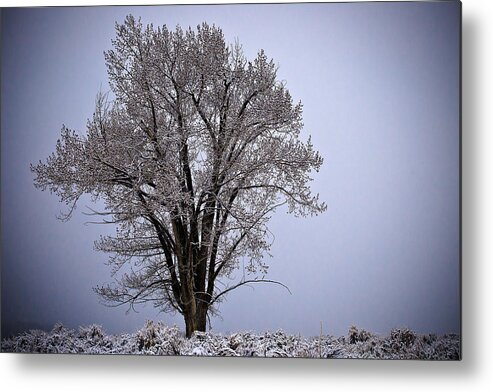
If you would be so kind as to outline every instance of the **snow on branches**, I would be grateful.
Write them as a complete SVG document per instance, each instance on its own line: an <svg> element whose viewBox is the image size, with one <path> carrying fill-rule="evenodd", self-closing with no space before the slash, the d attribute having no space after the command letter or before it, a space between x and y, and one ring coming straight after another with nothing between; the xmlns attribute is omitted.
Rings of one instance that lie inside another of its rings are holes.
<svg viewBox="0 0 493 392"><path fill-rule="evenodd" d="M253 62L246 59L239 44L227 46L221 29L204 23L192 29L145 26L129 15L123 24L117 24L113 48L105 53L112 95L98 94L93 118L88 122L86 134L82 136L64 127L55 151L46 161L33 166L36 186L53 192L73 209L81 195L88 194L105 203L105 210L91 212L104 222L117 224L117 236L102 238L95 247L110 254L116 283L95 289L107 303L128 304L151 301L164 310L176 310L184 315L189 336L194 330L205 330L207 315L227 291L244 284L262 282L267 267L261 258L270 248L267 224L275 209L286 203L289 212L302 216L318 214L327 208L310 190L310 172L319 170L323 160L310 141L303 142L299 137L302 126L302 105L293 103L285 84L276 79L277 68L261 49ZM230 277L242 258L246 258L251 278L220 290L216 284L218 279ZM127 264L136 268L120 273L121 267Z"/></svg>
<svg viewBox="0 0 493 392"><path fill-rule="evenodd" d="M117 354L179 356L220 356L312 358L418 359L431 360L460 360L460 337L455 334L436 335L432 334L419 335L408 329L393 329L388 336L380 336L352 326L347 336L336 337L327 335L309 338L288 334L281 330L259 334L251 332L238 332L230 335L208 332L195 332L190 339L186 339L176 326L171 327L159 322L148 321L144 327L132 334L106 335L101 326L93 325L79 328L78 333L57 323L50 333L34 329L1 341L1 352L95 354Z"/></svg>

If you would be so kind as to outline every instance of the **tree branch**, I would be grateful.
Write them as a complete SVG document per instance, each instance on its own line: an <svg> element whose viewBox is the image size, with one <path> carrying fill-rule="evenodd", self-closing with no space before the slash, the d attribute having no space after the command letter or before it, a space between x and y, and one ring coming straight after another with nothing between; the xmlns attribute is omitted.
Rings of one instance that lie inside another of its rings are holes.
<svg viewBox="0 0 493 392"><path fill-rule="evenodd" d="M253 283L270 283L279 285L285 288L289 293L290 294L292 294L290 290L287 286L280 282L272 280L264 279L253 279L249 280L246 280L242 281L237 284L226 289L220 293L215 296L211 301L210 305L214 304L220 297L235 289L244 285L245 285Z"/></svg>

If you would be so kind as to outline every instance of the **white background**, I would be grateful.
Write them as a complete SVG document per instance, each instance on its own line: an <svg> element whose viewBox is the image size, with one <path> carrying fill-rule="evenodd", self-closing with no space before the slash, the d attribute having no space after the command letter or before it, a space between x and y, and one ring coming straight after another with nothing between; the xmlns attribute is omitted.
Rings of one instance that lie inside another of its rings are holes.
<svg viewBox="0 0 493 392"><path fill-rule="evenodd" d="M420 390L483 391L492 384L493 327L491 311L493 268L492 236L493 208L491 202L493 198L493 126L490 114L493 108L492 85L493 9L491 0L463 0L463 112L462 140L463 162L462 166L463 246L462 296L463 358L461 362L373 361L277 360L265 360L210 358L141 358L125 356L77 356L0 354L0 385L3 390L71 390L75 391L104 390L131 391L209 389L216 391L242 390L328 390L339 387L345 390L413 391ZM98 1L61 1L57 2L23 1L21 5L98 5ZM105 4L151 4L160 2L150 1L141 2L133 1L106 1ZM3 1L2 6L20 6L21 2Z"/></svg>

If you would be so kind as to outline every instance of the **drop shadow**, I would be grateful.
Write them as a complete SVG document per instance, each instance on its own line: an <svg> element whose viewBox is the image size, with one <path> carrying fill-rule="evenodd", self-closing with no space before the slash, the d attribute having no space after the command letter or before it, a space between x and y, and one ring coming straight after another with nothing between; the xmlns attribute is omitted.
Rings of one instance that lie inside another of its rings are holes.
<svg viewBox="0 0 493 392"><path fill-rule="evenodd" d="M480 183L478 174L480 173L480 150L481 138L479 126L477 120L478 116L479 78L480 71L478 42L481 28L478 21L469 16L463 19L462 32L462 272L462 304L461 308L462 328L462 346L463 366L465 371L472 372L477 368L477 360L479 352L479 339L480 334L478 321L479 315L478 300L480 296L478 282L480 273L478 269L479 259L479 224L481 211L479 210L480 200Z"/></svg>

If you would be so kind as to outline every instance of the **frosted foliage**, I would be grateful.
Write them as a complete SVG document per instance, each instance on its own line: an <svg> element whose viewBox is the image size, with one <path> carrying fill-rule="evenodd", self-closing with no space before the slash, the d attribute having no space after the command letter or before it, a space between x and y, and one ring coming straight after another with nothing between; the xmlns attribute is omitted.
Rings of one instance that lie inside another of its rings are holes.
<svg viewBox="0 0 493 392"><path fill-rule="evenodd" d="M204 23L193 30L146 27L129 15L123 24L117 24L113 49L104 53L112 92L97 95L94 115L87 125L87 133L80 134L64 126L55 151L46 161L33 166L36 187L50 190L68 205L67 219L84 193L104 202L104 211L91 211L96 220L117 224L116 236L102 237L96 244L97 249L109 253L115 279L114 284L97 288L97 292L109 303L135 303L151 301L164 310L177 310L188 318L211 311L222 296L239 285L263 281L267 268L263 259L271 244L267 223L277 207L286 204L289 211L299 216L318 214L327 208L310 190L310 172L319 170L323 161L308 137L305 142L299 137L302 126L302 104L294 104L285 84L276 79L277 67L261 49L252 62L246 59L239 44L226 45L221 29ZM246 278L234 284L228 282L241 259L246 266ZM226 279L218 290L217 279Z"/></svg>
<svg viewBox="0 0 493 392"><path fill-rule="evenodd" d="M431 334L419 335L408 329L393 329L388 336L379 336L367 331L353 327L349 331L347 336L337 337L326 335L310 338L287 334L281 330L262 334L243 332L226 335L212 333L196 332L187 340L177 327L169 327L163 324L148 321L144 327L134 334L106 335L99 325L80 328L78 333L59 324L55 326L51 332L33 330L3 341L1 347L3 352L47 353L112 354L207 356L268 357L323 358L407 359L448 360L456 360L460 358L460 347L458 335L450 334L439 336Z"/></svg>

